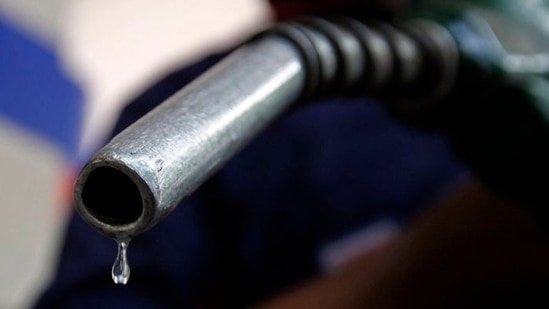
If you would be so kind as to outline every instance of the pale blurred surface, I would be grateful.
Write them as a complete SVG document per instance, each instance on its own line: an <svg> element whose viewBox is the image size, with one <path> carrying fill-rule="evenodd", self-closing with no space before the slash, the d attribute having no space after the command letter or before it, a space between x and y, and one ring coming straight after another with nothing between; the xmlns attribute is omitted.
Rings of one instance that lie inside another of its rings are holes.
<svg viewBox="0 0 549 309"><path fill-rule="evenodd" d="M120 104L130 99L141 89L166 72L215 50L229 46L265 25L269 19L269 12L265 1L259 0L166 0L162 1L146 0L120 0L116 1L102 0L87 1L79 0L70 5L66 12L66 25L60 41L60 49L74 75L84 87L87 97L88 109L81 151L86 154L96 146L100 138L109 131L113 116L120 109Z"/></svg>
<svg viewBox="0 0 549 309"><path fill-rule="evenodd" d="M80 150L81 159L85 158L103 142L111 128L122 105L165 73L210 53L230 46L269 23L270 13L265 2L260 0L116 0L0 0L0 17L13 22L39 42L51 48L59 54L67 72L82 88L85 98L84 122ZM47 283L54 268L67 211L62 206L60 191L70 188L62 182L67 172L65 158L51 145L10 126L9 120L0 122L0 308L28 308ZM109 277L109 270L105 268L105 275Z"/></svg>
<svg viewBox="0 0 549 309"><path fill-rule="evenodd" d="M0 308L27 308L53 272L52 263L56 257L63 224L64 217L61 213L61 202L58 192L62 184L59 173L63 170L64 163L61 156L55 148L25 132L20 132L5 121L0 123L0 186Z"/></svg>

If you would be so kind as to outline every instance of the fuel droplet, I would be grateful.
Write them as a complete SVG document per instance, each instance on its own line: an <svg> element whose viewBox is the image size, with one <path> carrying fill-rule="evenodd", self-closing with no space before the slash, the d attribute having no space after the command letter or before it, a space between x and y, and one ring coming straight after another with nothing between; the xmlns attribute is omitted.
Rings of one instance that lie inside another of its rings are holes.
<svg viewBox="0 0 549 309"><path fill-rule="evenodd" d="M124 240L117 240L118 248L118 253L113 265L112 270L112 278L115 284L120 284L124 285L128 282L130 275L130 268L127 261L127 248L130 241Z"/></svg>

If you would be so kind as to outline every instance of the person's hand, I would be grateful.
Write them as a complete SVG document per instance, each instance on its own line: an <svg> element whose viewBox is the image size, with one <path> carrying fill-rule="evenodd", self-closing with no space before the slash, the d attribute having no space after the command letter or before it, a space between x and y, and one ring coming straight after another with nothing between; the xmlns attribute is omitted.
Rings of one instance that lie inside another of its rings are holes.
<svg viewBox="0 0 549 309"><path fill-rule="evenodd" d="M345 265L337 272L318 279L306 285L289 291L285 294L258 308L265 309L277 309L310 308L323 309L382 308L465 308L524 307L536 301L547 302L544 295L549 282L549 238L534 217L519 206L498 198L482 185L475 182L466 186L423 215L417 222L401 235Z"/></svg>

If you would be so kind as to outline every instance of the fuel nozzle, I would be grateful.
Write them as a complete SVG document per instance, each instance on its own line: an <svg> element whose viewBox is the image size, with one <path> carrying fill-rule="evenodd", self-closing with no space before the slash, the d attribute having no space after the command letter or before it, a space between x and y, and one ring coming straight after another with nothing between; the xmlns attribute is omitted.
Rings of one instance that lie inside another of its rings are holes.
<svg viewBox="0 0 549 309"><path fill-rule="evenodd" d="M86 221L104 234L117 239L128 239L154 226L260 132L291 107L314 97L345 94L370 95L383 99L396 117L409 124L439 130L448 135L458 153L480 177L498 192L532 205L542 201L544 183L536 183L533 179L549 170L543 159L549 156L548 124L549 86L546 79L549 67L546 33L520 13L528 9L523 1L487 1L475 6L473 1L425 1L413 17L397 23L339 18L329 19L307 18L275 26L244 45L121 133L95 155L82 169L75 188L76 209ZM517 32L530 43L528 52L505 49L513 45L511 33Z"/></svg>
<svg viewBox="0 0 549 309"><path fill-rule="evenodd" d="M333 19L309 18L273 27L232 53L202 76L175 94L165 102L122 132L96 154L82 169L75 187L76 209L87 222L106 235L119 239L130 238L150 228L169 213L222 165L276 118L297 102L305 102L308 98L354 92L370 92L380 95L400 93L402 97L413 97L419 101L433 101L442 97L451 89L457 69L457 49L448 31L437 24L426 20L414 20L401 27L379 22L368 24L349 18Z"/></svg>

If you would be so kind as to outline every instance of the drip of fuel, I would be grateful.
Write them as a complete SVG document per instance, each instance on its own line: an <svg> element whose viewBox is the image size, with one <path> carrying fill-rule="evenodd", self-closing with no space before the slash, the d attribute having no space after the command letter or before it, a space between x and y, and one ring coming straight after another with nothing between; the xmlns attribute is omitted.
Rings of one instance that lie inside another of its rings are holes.
<svg viewBox="0 0 549 309"><path fill-rule="evenodd" d="M129 265L127 261L127 248L130 240L116 240L118 245L118 253L113 265L112 270L112 278L115 284L120 284L124 285L128 282L130 275L130 269Z"/></svg>

